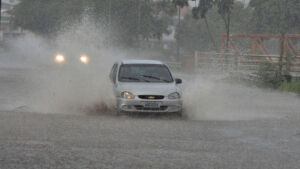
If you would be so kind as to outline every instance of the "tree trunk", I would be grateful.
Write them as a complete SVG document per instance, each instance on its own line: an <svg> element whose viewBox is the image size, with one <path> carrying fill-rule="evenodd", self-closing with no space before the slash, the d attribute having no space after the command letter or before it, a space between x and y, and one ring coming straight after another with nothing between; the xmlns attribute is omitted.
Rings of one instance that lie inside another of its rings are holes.
<svg viewBox="0 0 300 169"><path fill-rule="evenodd" d="M141 2L138 0L136 0L137 10L137 22L136 37L137 45L138 55L140 51L140 37L141 31L140 27L141 21Z"/></svg>
<svg viewBox="0 0 300 169"><path fill-rule="evenodd" d="M225 52L225 56L224 54L225 60L225 64L228 65L228 61L229 55L228 57L229 50L230 34L230 15L228 12L227 16L225 13L225 16L222 17L225 25L226 33L226 37Z"/></svg>
<svg viewBox="0 0 300 169"><path fill-rule="evenodd" d="M207 31L212 42L217 53L218 49L216 43L209 28L209 25L206 17L205 15L204 19Z"/></svg>
<svg viewBox="0 0 300 169"><path fill-rule="evenodd" d="M177 57L179 61L181 60L180 57L180 38L178 35L177 44ZM178 7L178 28L180 31L181 21L181 10L180 9L182 8Z"/></svg>
<svg viewBox="0 0 300 169"><path fill-rule="evenodd" d="M288 57L286 56L285 55L285 38L286 32L288 28L285 22L284 21L280 23L282 24L281 27L281 43L280 47L281 49L279 61L279 72L276 74L281 78L283 73L282 70L283 72L282 68L283 70L283 65L284 57ZM284 5L284 11L283 15L284 17L282 18L286 19L288 14L288 0L285 0Z"/></svg>
<svg viewBox="0 0 300 169"><path fill-rule="evenodd" d="M277 75L279 77L283 76L282 75L283 64L284 50L285 37L285 33L283 32L281 32L281 41L280 45L281 43L280 48L282 49L280 49L279 64L279 69Z"/></svg>
<svg viewBox="0 0 300 169"><path fill-rule="evenodd" d="M2 26L1 23L1 19L2 15L1 14L3 13L0 12L0 30L2 30L1 27ZM0 11L2 10L2 0L0 0Z"/></svg>
<svg viewBox="0 0 300 169"><path fill-rule="evenodd" d="M227 14L227 18L225 19L227 19L226 32L227 41L226 42L226 50L229 51L229 47L230 37L230 14Z"/></svg>

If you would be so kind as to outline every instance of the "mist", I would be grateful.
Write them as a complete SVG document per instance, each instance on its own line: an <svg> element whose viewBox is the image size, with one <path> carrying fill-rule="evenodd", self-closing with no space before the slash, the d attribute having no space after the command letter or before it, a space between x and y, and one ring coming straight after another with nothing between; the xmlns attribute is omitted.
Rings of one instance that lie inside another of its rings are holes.
<svg viewBox="0 0 300 169"><path fill-rule="evenodd" d="M13 40L8 43L8 48L1 57L1 67L23 69L27 74L18 83L19 86L15 93L6 93L12 98L7 108L13 111L23 111L45 113L60 113L83 114L81 113L114 114L115 102L111 83L108 77L112 65L117 60L130 58L145 59L142 55L137 56L132 54L130 50L122 49L113 46L109 46L106 39L108 32L101 28L101 24L97 24L88 17L84 17L81 21L59 32L55 37L49 38L42 37L31 33ZM300 108L298 104L299 100L296 95L252 87L248 87L240 84L231 84L219 79L214 75L209 76L213 78L205 78L202 74L192 75L188 75L178 71L179 77L185 79L182 87L184 92L184 112L189 120L242 120L275 118L298 117L297 112ZM54 62L54 58L57 53L63 54L66 58L66 62L61 65ZM81 64L78 57L83 54L88 55L90 59L89 64Z"/></svg>
<svg viewBox="0 0 300 169"><path fill-rule="evenodd" d="M300 108L298 95L294 93L291 93L276 91L272 89L264 89L253 86L249 86L235 82L228 82L220 77L197 75L188 81L185 87L184 94L184 110L189 119L196 120L246 120L269 119L287 119L289 118L296 119L300 118L299 112Z"/></svg>
<svg viewBox="0 0 300 169"><path fill-rule="evenodd" d="M108 48L105 46L105 32L102 31L101 26L96 24L87 17L84 17L81 22L75 24L70 27L59 32L56 37L48 39L31 33L13 40L8 43L8 48L1 57L1 67L25 69L26 73L24 80L20 85L23 90L28 95L20 94L11 107L26 107L27 111L47 113L64 113L68 112L77 113L100 103L100 105L112 105L112 90L108 76L112 63L122 57L122 54L115 49ZM61 65L54 62L54 58L57 53L63 54L67 61ZM83 54L88 55L91 60L87 65L80 63L79 58Z"/></svg>

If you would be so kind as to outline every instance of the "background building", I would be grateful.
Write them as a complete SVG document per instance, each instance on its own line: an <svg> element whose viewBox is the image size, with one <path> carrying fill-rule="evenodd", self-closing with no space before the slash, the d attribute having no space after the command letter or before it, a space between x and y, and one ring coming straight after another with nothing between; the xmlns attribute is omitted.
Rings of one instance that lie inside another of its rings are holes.
<svg viewBox="0 0 300 169"><path fill-rule="evenodd" d="M12 27L11 20L11 16L13 8L16 5L21 1L19 0L2 0L1 17L0 37L0 41L3 41L5 38L13 36L21 33L21 29L20 28L16 28Z"/></svg>

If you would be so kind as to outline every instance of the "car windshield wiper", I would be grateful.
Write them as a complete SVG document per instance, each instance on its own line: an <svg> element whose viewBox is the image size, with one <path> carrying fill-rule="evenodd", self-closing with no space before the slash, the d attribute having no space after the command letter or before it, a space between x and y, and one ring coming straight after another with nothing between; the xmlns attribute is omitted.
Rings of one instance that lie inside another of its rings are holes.
<svg viewBox="0 0 300 169"><path fill-rule="evenodd" d="M121 77L121 79L124 79L138 81L143 81L150 82L144 79L141 79L133 77Z"/></svg>
<svg viewBox="0 0 300 169"><path fill-rule="evenodd" d="M149 78L157 80L167 82L171 82L169 80L161 79L161 78L149 75L140 75L143 77Z"/></svg>

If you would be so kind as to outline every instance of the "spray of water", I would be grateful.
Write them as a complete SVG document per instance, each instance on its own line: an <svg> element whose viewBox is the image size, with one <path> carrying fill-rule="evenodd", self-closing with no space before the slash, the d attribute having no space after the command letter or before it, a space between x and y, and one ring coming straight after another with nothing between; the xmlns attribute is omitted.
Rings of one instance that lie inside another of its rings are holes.
<svg viewBox="0 0 300 169"><path fill-rule="evenodd" d="M71 27L60 32L55 38L49 39L43 38L32 34L28 34L13 41L9 44L10 48L5 57L8 65L16 67L28 68L32 71L25 73L27 81L20 85L26 90L28 95L21 97L23 103L18 103L17 107L24 106L29 107L31 111L49 113L72 112L79 112L85 110L106 111L110 111L114 103L112 91L108 76L111 66L115 60L122 58L122 53L117 51L116 49L112 50L105 45L105 34L99 25L85 17L80 22L75 24ZM61 64L54 63L54 56L59 53L65 55L65 63ZM78 58L82 55L87 55L91 61L87 64L82 64Z"/></svg>
<svg viewBox="0 0 300 169"><path fill-rule="evenodd" d="M299 109L300 111L299 98L296 94L280 92L269 89L261 89L254 87L248 87L244 85L236 83L228 83L223 80L211 78L207 79L200 76L195 76L192 80L188 81L184 91L184 100L185 112L190 119L199 120L246 120L259 119L282 118L299 118L300 116Z"/></svg>
<svg viewBox="0 0 300 169"><path fill-rule="evenodd" d="M89 112L96 113L113 112L114 104L114 100L111 85L108 76L111 66L114 61L124 58L129 52L123 49L121 50L112 47L108 48L106 40L107 33L95 22L84 17L81 22L75 24L62 31L54 38L49 39L43 38L33 34L29 34L11 42L8 51L1 55L1 67L9 66L26 68L26 73L22 74L24 80L18 82L18 88L14 94L7 92L7 95L15 97L7 102L21 111L30 111L46 113L76 113ZM291 94L282 93L226 83L221 80L203 78L200 75L189 78L193 80L184 81L184 109L189 119L198 120L240 120L262 118L283 118L287 116L298 114L300 108L298 98ZM58 53L65 55L66 63L59 65L54 62L54 57ZM80 63L79 58L83 54L89 56L90 60L89 64L84 64ZM184 74L181 77L186 78Z"/></svg>

